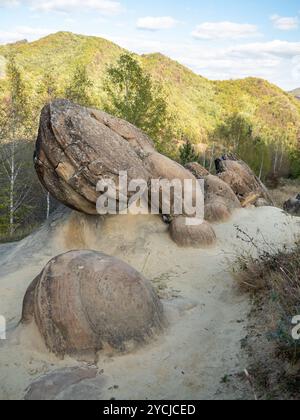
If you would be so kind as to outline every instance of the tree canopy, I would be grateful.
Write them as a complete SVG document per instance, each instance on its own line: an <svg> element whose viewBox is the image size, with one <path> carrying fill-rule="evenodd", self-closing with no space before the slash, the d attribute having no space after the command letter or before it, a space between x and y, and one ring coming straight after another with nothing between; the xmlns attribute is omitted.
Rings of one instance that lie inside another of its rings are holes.
<svg viewBox="0 0 300 420"><path fill-rule="evenodd" d="M142 68L138 61L130 54L122 54L116 64L108 67L105 80L104 87L106 98L104 107L107 112L124 119L140 128L154 139L158 138L161 132L165 127L168 119L167 112L167 102L158 85L152 81L151 76L146 72Z"/></svg>

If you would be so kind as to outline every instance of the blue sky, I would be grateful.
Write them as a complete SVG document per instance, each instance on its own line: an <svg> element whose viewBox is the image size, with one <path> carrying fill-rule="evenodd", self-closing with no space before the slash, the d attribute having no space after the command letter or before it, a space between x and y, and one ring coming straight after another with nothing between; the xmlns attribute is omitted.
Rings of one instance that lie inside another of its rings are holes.
<svg viewBox="0 0 300 420"><path fill-rule="evenodd" d="M84 34L104 37L138 53L161 52L186 65L199 74L212 79L226 79L253 76L265 78L285 89L300 87L300 2L295 0L180 0L43 0L0 0L0 44L26 38L31 41L51 33L63 30Z"/></svg>

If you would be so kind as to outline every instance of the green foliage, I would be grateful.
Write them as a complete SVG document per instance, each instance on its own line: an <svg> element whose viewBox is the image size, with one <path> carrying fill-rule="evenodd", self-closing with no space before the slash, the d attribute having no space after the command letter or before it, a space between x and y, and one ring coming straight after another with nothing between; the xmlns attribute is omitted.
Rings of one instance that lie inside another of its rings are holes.
<svg viewBox="0 0 300 420"><path fill-rule="evenodd" d="M189 139L186 139L184 144L181 146L179 151L180 159L181 164L184 166L189 163L197 162L200 160L200 156L196 153L194 145L193 145Z"/></svg>
<svg viewBox="0 0 300 420"><path fill-rule="evenodd" d="M93 83L89 77L87 72L87 68L81 64L76 67L76 68L72 78L68 86L66 87L64 96L71 101L79 105L88 107L93 105L93 99L92 101L91 91L93 87Z"/></svg>
<svg viewBox="0 0 300 420"><path fill-rule="evenodd" d="M290 154L291 168L290 174L292 179L293 178L296 179L296 178L300 178L300 150L292 150Z"/></svg>
<svg viewBox="0 0 300 420"><path fill-rule="evenodd" d="M233 114L228 117L225 122L220 124L215 131L215 137L216 137L222 140L227 150L237 154L239 153L244 144L247 144L252 141L253 137L253 131L252 126L242 115L238 114Z"/></svg>
<svg viewBox="0 0 300 420"><path fill-rule="evenodd" d="M248 121L252 124L255 135L261 137L265 143L272 143L277 138L283 138L287 135L287 144L289 149L297 147L297 134L300 128L300 102L275 86L261 79L249 78L243 80L225 81L220 82L210 81L194 73L180 64L160 54L152 54L139 57L135 56L144 72L149 74L154 85L158 83L166 97L169 113L174 117L167 137L174 145L179 138L177 133L183 133L194 143L206 143L210 141L210 136L219 124L224 123L229 116L238 113L245 115ZM107 101L107 94L103 88L107 72L107 67L115 66L116 60L126 52L116 45L106 40L95 37L88 37L65 32L60 32L31 43L0 46L0 55L6 61L10 55L14 54L17 65L26 76L26 82L32 87L31 96L34 103L39 102L41 98L35 92L44 74L50 69L54 69L54 77L57 83L59 93L63 98L66 88L70 83L75 67L80 63L86 68L90 79L94 84L90 91L93 98L93 104L101 108ZM174 146L168 145L163 141L165 149L169 149L175 155ZM0 80L0 84L7 88L5 81ZM163 140L160 133L159 142ZM35 125L38 118L38 114L35 118Z"/></svg>
<svg viewBox="0 0 300 420"><path fill-rule="evenodd" d="M243 160L251 167L260 178L265 177L270 171L272 164L271 150L268 144L266 144L262 138L254 133L253 125L241 114L233 113L235 114L229 116L226 120L217 127L213 134L214 141L219 142L222 146L223 151L226 153L231 153Z"/></svg>
<svg viewBox="0 0 300 420"><path fill-rule="evenodd" d="M9 214L8 210L9 204L9 190L7 184L5 184L2 179L2 182L0 180L0 237L7 235L7 234L9 230ZM2 178L3 174L1 170L0 171L0 177Z"/></svg>
<svg viewBox="0 0 300 420"><path fill-rule="evenodd" d="M6 73L7 73L9 97L6 106L6 112L7 116L6 120L9 125L7 132L9 136L9 138L15 140L15 137L26 136L31 127L31 108L29 100L28 90L24 80L22 72L16 63L15 57L11 56L8 61Z"/></svg>
<svg viewBox="0 0 300 420"><path fill-rule="evenodd" d="M56 78L55 79L54 71L52 68L50 71L48 70L44 73L38 86L37 92L39 97L39 99L43 104L51 101L59 97L59 90Z"/></svg>
<svg viewBox="0 0 300 420"><path fill-rule="evenodd" d="M167 106L165 98L161 93L161 87L153 83L150 75L144 72L137 60L130 54L122 54L115 65L110 66L107 70L107 75L104 87L107 99L104 107L106 111L112 114L124 119L140 128L155 139L159 138L162 131L165 127L167 122Z"/></svg>
<svg viewBox="0 0 300 420"><path fill-rule="evenodd" d="M34 204L33 195L31 192L35 178L31 162L32 156L32 150L30 144L21 139L17 141L3 143L0 147L0 236L13 234L24 222L30 215ZM10 211L11 197L13 200L13 227L11 224L10 218L11 214ZM14 179L14 187L12 191L11 187L11 180ZM13 160L14 170L12 172L12 158Z"/></svg>
<svg viewBox="0 0 300 420"><path fill-rule="evenodd" d="M31 202L32 196L30 193L32 186L32 150L29 156L25 152L27 141L32 132L32 105L29 99L29 91L25 82L23 74L16 63L15 56L10 56L6 68L8 94L3 104L3 114L0 119L1 130L0 161L0 235L7 234L12 236L20 224L22 224L31 210Z"/></svg>

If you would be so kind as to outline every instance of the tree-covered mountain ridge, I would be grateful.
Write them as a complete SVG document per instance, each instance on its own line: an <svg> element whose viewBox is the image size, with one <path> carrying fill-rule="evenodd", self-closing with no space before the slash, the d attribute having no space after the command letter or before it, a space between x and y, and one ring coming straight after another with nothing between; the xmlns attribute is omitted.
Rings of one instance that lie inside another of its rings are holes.
<svg viewBox="0 0 300 420"><path fill-rule="evenodd" d="M264 80L256 78L248 78L239 80L217 81L211 81L195 73L179 63L159 53L146 55L137 56L144 69L151 74L154 80L161 84L166 95L170 112L173 116L174 132L187 136L195 143L206 143L212 140L210 136L216 128L232 115L237 114L241 115L251 123L257 135L261 136L265 142L283 142L288 146L296 147L300 137L300 104L293 95L285 92L278 87ZM28 85L32 103L39 103L39 93L37 87L46 72L51 71L63 95L66 86L73 74L75 68L80 64L86 66L89 76L93 82L93 95L96 106L101 107L105 95L102 88L105 72L108 66L114 63L125 50L113 43L102 38L81 35L65 32L60 32L33 42L22 42L0 46L0 75L2 95L5 95L6 84L5 65L9 56L13 54L18 65L22 70L25 76L25 80Z"/></svg>

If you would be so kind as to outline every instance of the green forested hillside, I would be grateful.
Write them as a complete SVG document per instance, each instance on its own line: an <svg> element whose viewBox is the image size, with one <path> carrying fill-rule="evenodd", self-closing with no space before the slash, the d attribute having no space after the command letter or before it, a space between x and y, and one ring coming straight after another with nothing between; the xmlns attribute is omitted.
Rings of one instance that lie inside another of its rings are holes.
<svg viewBox="0 0 300 420"><path fill-rule="evenodd" d="M174 133L180 132L188 136L196 143L206 143L211 132L231 114L240 113L253 125L256 132L263 137L265 141L275 141L279 138L283 138L286 143L295 144L300 130L300 104L294 97L266 81L252 78L232 81L210 81L198 75L176 62L160 54L141 55L140 60L144 68L151 73L154 79L160 81L164 88L167 96L170 110L174 117ZM59 88L63 91L77 64L86 64L90 78L94 81L93 93L95 105L101 107L103 75L106 67L117 59L123 50L115 44L100 38L84 36L61 32L30 43L19 43L0 47L0 72L2 84L5 92L5 61L12 52L16 55L16 60L19 66L24 70L31 94L33 102L39 103L38 93L36 88L44 73L51 71L57 81Z"/></svg>

